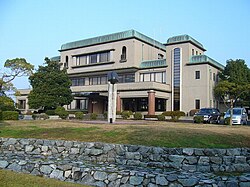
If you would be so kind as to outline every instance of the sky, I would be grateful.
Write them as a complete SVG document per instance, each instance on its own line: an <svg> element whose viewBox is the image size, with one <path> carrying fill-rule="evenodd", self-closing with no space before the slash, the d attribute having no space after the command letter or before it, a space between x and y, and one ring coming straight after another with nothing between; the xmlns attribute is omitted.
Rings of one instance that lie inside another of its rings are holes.
<svg viewBox="0 0 250 187"><path fill-rule="evenodd" d="M70 42L123 31L133 29L159 41L166 44L167 39L175 35L187 34L199 41L207 50L205 54L219 62L225 66L228 59L244 59L250 69L250 0L122 0L15 0L0 0L0 70L7 59L24 58L37 69L39 65L43 65L45 57L60 56L59 50L62 44ZM15 79L14 84L18 89L30 88L29 82L27 77Z"/></svg>

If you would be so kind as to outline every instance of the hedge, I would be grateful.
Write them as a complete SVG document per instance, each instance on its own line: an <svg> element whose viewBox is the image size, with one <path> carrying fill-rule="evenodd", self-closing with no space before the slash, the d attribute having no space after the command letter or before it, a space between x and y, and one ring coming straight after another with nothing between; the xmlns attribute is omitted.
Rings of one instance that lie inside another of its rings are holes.
<svg viewBox="0 0 250 187"><path fill-rule="evenodd" d="M95 120L97 119L97 114L95 113L91 113L90 118L90 119Z"/></svg>
<svg viewBox="0 0 250 187"><path fill-rule="evenodd" d="M83 119L83 112L75 112L75 115L76 119L80 119L79 120Z"/></svg>
<svg viewBox="0 0 250 187"><path fill-rule="evenodd" d="M127 119L131 117L130 116L134 113L131 111L127 110L126 112L126 110L121 113L123 114L121 114L123 119Z"/></svg>
<svg viewBox="0 0 250 187"><path fill-rule="evenodd" d="M68 111L66 111L64 107L59 106L59 108L58 106L55 110L55 114L58 115L60 115L58 116L62 119L67 119L67 118L69 115Z"/></svg>
<svg viewBox="0 0 250 187"><path fill-rule="evenodd" d="M172 121L178 121L181 116L185 116L185 112L181 111L165 111L167 112L163 112L162 115L169 116L170 116Z"/></svg>
<svg viewBox="0 0 250 187"><path fill-rule="evenodd" d="M141 120L142 118L142 114L140 112L136 112L134 115L134 119L137 120Z"/></svg>
<svg viewBox="0 0 250 187"><path fill-rule="evenodd" d="M55 112L55 110L47 110L45 113L48 115L56 115Z"/></svg>
<svg viewBox="0 0 250 187"><path fill-rule="evenodd" d="M194 123L203 123L204 119L204 117L202 116L195 116L194 119Z"/></svg>
<svg viewBox="0 0 250 187"><path fill-rule="evenodd" d="M165 120L165 115L161 114L162 115L158 115L157 118L159 121L165 121L166 119Z"/></svg>
<svg viewBox="0 0 250 187"><path fill-rule="evenodd" d="M18 120L19 113L16 111L3 111L2 114L2 119L5 120Z"/></svg>

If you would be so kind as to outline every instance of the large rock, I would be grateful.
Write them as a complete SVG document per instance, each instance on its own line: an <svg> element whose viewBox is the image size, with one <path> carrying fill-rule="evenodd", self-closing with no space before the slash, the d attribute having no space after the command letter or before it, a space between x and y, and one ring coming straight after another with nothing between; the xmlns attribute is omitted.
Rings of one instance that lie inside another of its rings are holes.
<svg viewBox="0 0 250 187"><path fill-rule="evenodd" d="M40 167L40 171L45 174L48 175L52 172L53 168L51 168L51 167L47 165L44 165Z"/></svg>
<svg viewBox="0 0 250 187"><path fill-rule="evenodd" d="M126 152L126 159L133 160L139 160L141 157L140 153L138 152Z"/></svg>
<svg viewBox="0 0 250 187"><path fill-rule="evenodd" d="M10 164L8 162L4 160L0 160L0 168L5 168Z"/></svg>
<svg viewBox="0 0 250 187"><path fill-rule="evenodd" d="M63 171L55 169L55 171L54 169L50 175L50 178L61 179L62 181L64 177L63 176Z"/></svg>
<svg viewBox="0 0 250 187"><path fill-rule="evenodd" d="M185 148L184 147L183 152L185 155L189 155L189 156L193 155L194 151L194 149L192 148Z"/></svg>
<svg viewBox="0 0 250 187"><path fill-rule="evenodd" d="M95 180L105 181L103 180L107 179L107 173L105 172L97 171L93 174L95 175L93 176Z"/></svg>
<svg viewBox="0 0 250 187"><path fill-rule="evenodd" d="M90 155L95 155L93 156L101 155L103 152L103 150L99 149L91 149L90 151Z"/></svg>
<svg viewBox="0 0 250 187"><path fill-rule="evenodd" d="M198 179L193 177L186 179L178 179L178 180L182 185L186 187L190 187L196 185L198 181Z"/></svg>
<svg viewBox="0 0 250 187"><path fill-rule="evenodd" d="M26 145L25 148L25 152L32 152L34 148L34 146L32 145Z"/></svg>
<svg viewBox="0 0 250 187"><path fill-rule="evenodd" d="M13 163L11 164L6 168L10 169L14 171L21 171L21 166L16 163Z"/></svg>
<svg viewBox="0 0 250 187"><path fill-rule="evenodd" d="M135 176L131 176L129 180L129 183L132 185L140 185L143 181L143 177Z"/></svg>
<svg viewBox="0 0 250 187"><path fill-rule="evenodd" d="M156 184L164 186L167 186L168 184L168 182L164 176L157 176L156 179Z"/></svg>

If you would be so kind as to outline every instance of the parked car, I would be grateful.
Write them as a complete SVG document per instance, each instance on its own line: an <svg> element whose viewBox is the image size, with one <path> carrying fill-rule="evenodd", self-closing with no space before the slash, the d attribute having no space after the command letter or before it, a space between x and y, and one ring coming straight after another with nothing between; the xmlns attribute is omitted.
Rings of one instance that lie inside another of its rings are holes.
<svg viewBox="0 0 250 187"><path fill-rule="evenodd" d="M232 124L247 124L248 116L245 108L233 108L232 111L233 112L232 115ZM225 114L224 119L229 118L230 118L230 116L231 108L230 110L229 108Z"/></svg>
<svg viewBox="0 0 250 187"><path fill-rule="evenodd" d="M197 119L196 116L202 116L203 118L203 122L206 123L220 123L220 118L221 114L219 110L216 108L201 108L194 116L193 120L195 124L197 122L196 119Z"/></svg>

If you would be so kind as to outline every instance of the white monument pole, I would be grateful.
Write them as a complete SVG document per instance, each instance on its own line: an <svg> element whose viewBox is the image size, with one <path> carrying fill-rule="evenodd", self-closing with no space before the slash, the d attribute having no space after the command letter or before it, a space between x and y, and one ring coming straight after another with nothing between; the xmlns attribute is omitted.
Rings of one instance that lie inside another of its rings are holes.
<svg viewBox="0 0 250 187"><path fill-rule="evenodd" d="M118 82L118 76L116 72L111 72L109 73L108 74L108 122L111 123L115 122L116 118L116 109L117 91L117 87L116 83Z"/></svg>

